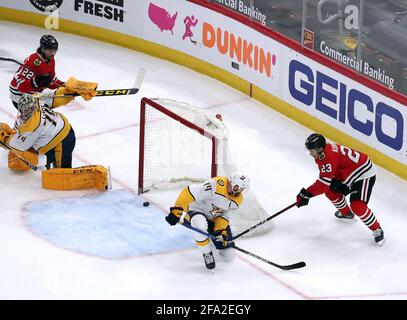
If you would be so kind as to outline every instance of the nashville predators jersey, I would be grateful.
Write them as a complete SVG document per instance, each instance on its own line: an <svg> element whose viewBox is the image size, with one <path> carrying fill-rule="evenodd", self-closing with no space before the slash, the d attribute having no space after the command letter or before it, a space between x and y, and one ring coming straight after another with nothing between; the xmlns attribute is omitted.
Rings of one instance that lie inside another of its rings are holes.
<svg viewBox="0 0 407 320"><path fill-rule="evenodd" d="M43 154L49 151L62 141L68 134L71 127L67 119L61 114L43 106L39 106L32 115L26 122L22 122L19 118L14 125L17 133L13 135L9 142L10 147L19 151L25 151L32 148Z"/></svg>
<svg viewBox="0 0 407 320"><path fill-rule="evenodd" d="M190 185L184 189L176 200L175 207L182 208L184 212L196 211L205 215L207 219L211 220L220 216L229 220L229 213L239 207L243 201L243 197L242 193L235 196L228 193L227 188L228 178L223 176L219 176L208 180L203 183Z"/></svg>

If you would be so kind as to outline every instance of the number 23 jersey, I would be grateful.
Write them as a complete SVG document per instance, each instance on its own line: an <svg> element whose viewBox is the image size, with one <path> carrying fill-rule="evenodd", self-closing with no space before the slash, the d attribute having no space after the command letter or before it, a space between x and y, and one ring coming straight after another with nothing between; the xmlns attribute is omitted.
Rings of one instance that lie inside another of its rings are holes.
<svg viewBox="0 0 407 320"><path fill-rule="evenodd" d="M377 171L375 166L367 155L361 152L356 151L347 147L342 146L338 144L327 144L324 149L321 157L315 161L318 166L320 174L316 182L306 189L314 196L326 192L333 178L334 178L349 186L350 186L357 181L371 177L375 175Z"/></svg>
<svg viewBox="0 0 407 320"><path fill-rule="evenodd" d="M23 122L18 118L15 124L15 128L18 133L14 135L9 142L9 146L20 151L24 151L30 149L31 147L43 154L44 154L53 148L63 140L68 134L71 128L71 127L67 119L61 114L41 105L34 112L30 118L25 122Z"/></svg>

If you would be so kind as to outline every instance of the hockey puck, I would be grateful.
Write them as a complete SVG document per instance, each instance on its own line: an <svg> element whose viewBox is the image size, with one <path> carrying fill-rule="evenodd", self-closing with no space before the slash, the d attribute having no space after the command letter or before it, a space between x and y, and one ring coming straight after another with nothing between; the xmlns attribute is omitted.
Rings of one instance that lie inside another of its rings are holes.
<svg viewBox="0 0 407 320"><path fill-rule="evenodd" d="M143 202L143 206L146 207L150 205L150 203L148 202Z"/></svg>

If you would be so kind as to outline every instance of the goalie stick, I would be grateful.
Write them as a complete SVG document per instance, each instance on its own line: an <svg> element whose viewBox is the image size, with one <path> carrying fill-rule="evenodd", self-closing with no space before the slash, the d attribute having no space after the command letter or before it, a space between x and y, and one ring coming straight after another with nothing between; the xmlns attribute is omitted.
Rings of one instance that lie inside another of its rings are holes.
<svg viewBox="0 0 407 320"><path fill-rule="evenodd" d="M132 88L126 89L116 89L100 90L96 90L96 97L116 96L137 94L140 89L142 82L143 82L146 70L142 68L138 71L136 79ZM68 94L64 95L49 95L48 97L58 98L62 97L73 96L79 96L79 94Z"/></svg>
<svg viewBox="0 0 407 320"><path fill-rule="evenodd" d="M146 70L142 68L138 71L136 80L132 88L124 89L114 89L100 90L96 90L96 97L116 96L127 95L137 94L139 90L144 79L145 74ZM79 94L54 95L52 94L37 94L36 96L40 98L45 97L50 97L57 98L73 96L79 96ZM26 66L22 63L14 59L10 58L0 57L0 61L8 61L13 62L22 66L35 73L32 69Z"/></svg>
<svg viewBox="0 0 407 320"><path fill-rule="evenodd" d="M235 246L230 247L257 259L271 265L283 270L289 270L301 268L306 266L305 262L300 262L288 265L280 265L259 256L235 245ZM194 227L187 224L181 223L179 223L185 227L194 231L202 234L210 238L214 241L221 241L218 239L214 236Z"/></svg>
<svg viewBox="0 0 407 320"><path fill-rule="evenodd" d="M40 167L33 165L25 159L16 153L14 153L12 149L7 145L0 141L0 144L7 149L12 152L25 164L31 169L34 171L35 171Z"/></svg>

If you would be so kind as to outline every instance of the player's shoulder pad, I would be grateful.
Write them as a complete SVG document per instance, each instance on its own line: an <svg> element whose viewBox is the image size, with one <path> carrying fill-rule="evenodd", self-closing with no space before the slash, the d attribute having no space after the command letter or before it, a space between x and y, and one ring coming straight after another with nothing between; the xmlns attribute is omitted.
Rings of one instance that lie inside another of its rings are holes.
<svg viewBox="0 0 407 320"><path fill-rule="evenodd" d="M227 198L228 198L227 185L227 181L228 183L227 177L222 176L218 176L214 178L213 177L214 185L214 192Z"/></svg>
<svg viewBox="0 0 407 320"><path fill-rule="evenodd" d="M32 55L27 58L24 64L29 67L34 68L38 68L42 65L44 61L42 57L37 53L33 53Z"/></svg>
<svg viewBox="0 0 407 320"><path fill-rule="evenodd" d="M223 187L227 185L227 177L223 176L218 176L211 179L214 181L215 181L217 186Z"/></svg>
<svg viewBox="0 0 407 320"><path fill-rule="evenodd" d="M331 151L337 153L339 152L339 145L337 144L329 144L330 148Z"/></svg>
<svg viewBox="0 0 407 320"><path fill-rule="evenodd" d="M318 165L327 163L328 161L329 163L332 158L333 153L332 149L332 145L331 144L327 144L324 149L321 153L318 159L315 160L315 161Z"/></svg>
<svg viewBox="0 0 407 320"><path fill-rule="evenodd" d="M328 162L332 160L332 159L336 159L339 155L340 151L339 150L339 145L335 144L327 144L327 145L324 150L325 152L325 157L324 161L328 161Z"/></svg>
<svg viewBox="0 0 407 320"><path fill-rule="evenodd" d="M338 151L338 146L337 144L333 144L327 143L326 147L324 149L325 153L330 154L334 153Z"/></svg>

